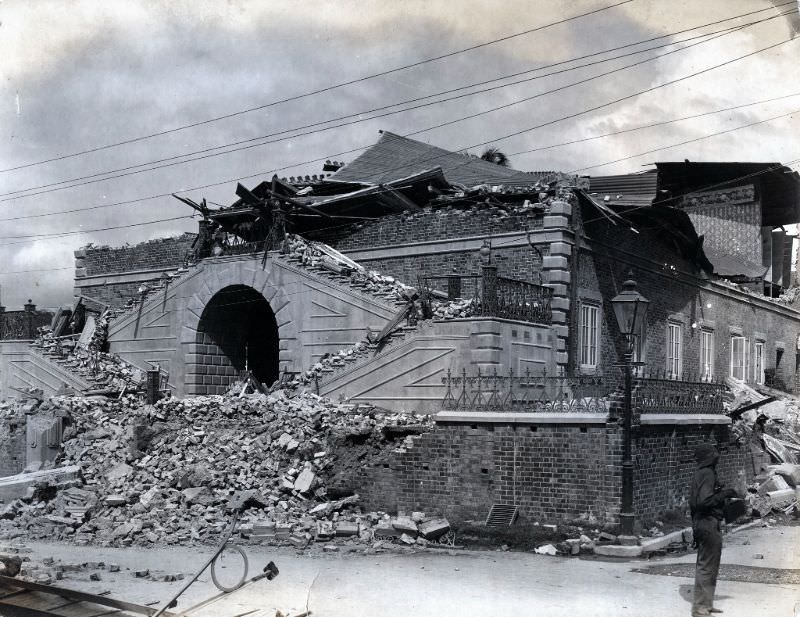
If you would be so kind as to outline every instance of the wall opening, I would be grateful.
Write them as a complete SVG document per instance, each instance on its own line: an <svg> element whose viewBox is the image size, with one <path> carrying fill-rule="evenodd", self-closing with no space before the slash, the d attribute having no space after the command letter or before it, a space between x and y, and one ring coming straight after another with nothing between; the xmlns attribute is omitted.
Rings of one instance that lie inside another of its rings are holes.
<svg viewBox="0 0 800 617"><path fill-rule="evenodd" d="M197 342L203 345L202 364L205 375L202 389L207 393L220 393L225 391L230 384L239 379L243 371L250 370L257 379L269 386L279 377L279 334L275 315L267 300L250 286L234 285L224 288L215 294L206 305L198 325Z"/></svg>

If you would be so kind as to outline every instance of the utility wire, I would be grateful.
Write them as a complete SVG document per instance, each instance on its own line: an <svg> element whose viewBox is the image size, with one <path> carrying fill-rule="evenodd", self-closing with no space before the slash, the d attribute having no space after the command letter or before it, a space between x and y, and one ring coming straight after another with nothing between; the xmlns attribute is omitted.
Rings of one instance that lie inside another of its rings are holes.
<svg viewBox="0 0 800 617"><path fill-rule="evenodd" d="M522 154L557 148L562 146L571 145L655 127L726 112L800 96L800 92L769 98L692 115L685 116L629 128L617 131L569 141L550 144L545 146L510 153L509 156L516 156ZM119 204L104 204L83 208L78 208L50 213L46 213L0 218L0 222L22 220L26 219L47 217L115 206ZM209 200L208 202L222 208L226 206Z"/></svg>
<svg viewBox="0 0 800 617"><path fill-rule="evenodd" d="M726 112L794 97L800 96L800 92L793 93L729 107L652 123L612 132L583 138L570 141L551 144L530 149L513 152L508 154L509 157L561 147L627 133L688 120Z"/></svg>
<svg viewBox="0 0 800 617"><path fill-rule="evenodd" d="M29 192L69 184L55 190L65 189L146 172L249 149L352 125L481 94L596 65L709 36L738 29L782 17L782 14L752 22L701 34L678 41L674 41L591 62L570 67L487 88L384 113L368 117L364 115L430 99L527 74L659 40L738 18L739 16L702 25L601 51L480 82L476 82L455 88L370 109L251 138L227 143L97 173L65 179L41 185L0 193L0 197L4 197ZM328 126L324 125L352 118L356 118L348 122ZM295 132L316 127L322 128L298 134ZM179 161L168 165L158 165L171 161ZM195 156L213 152L207 156ZM280 139L269 139L283 135ZM80 181L95 179L90 182ZM214 151L230 148L220 152Z"/></svg>
<svg viewBox="0 0 800 617"><path fill-rule="evenodd" d="M633 0L622 0L622 1L580 14L516 33L422 60L310 91L230 113L152 133L104 145L8 168L0 169L0 173L11 171L100 151L157 137L231 118L271 107L305 98L401 71L451 57L523 36L608 10L635 1Z"/></svg>
<svg viewBox="0 0 800 617"><path fill-rule="evenodd" d="M551 76L690 41L700 38L704 40L596 75L527 97L416 131L407 135L414 135L464 121L507 108L634 67L679 52L742 29L784 16L781 14L746 24L696 36L605 59L536 76L517 81L421 104L364 118L360 116L378 110L405 104L409 101L349 115L341 118L358 116L355 120L255 143L251 142L305 128L301 127L281 132L195 151L126 167L68 179L0 194L0 203L139 174L233 153L318 133L406 112L488 92ZM338 120L334 119L305 126L315 126ZM478 84L471 84L455 90L473 87ZM213 152L222 148L231 148L220 152ZM233 147L241 144L249 144L241 147ZM509 76L498 78L503 81ZM429 96L438 96L446 92ZM172 161L165 164L157 164Z"/></svg>
<svg viewBox="0 0 800 617"><path fill-rule="evenodd" d="M670 80L630 95L628 95L600 105L531 127L511 133L502 137L498 137L466 147L465 149L473 148L491 143L537 129L566 119L570 119L635 97L640 95L711 71L721 67L726 66L738 61L777 47L791 41L793 39L787 39L768 46L721 63L676 79ZM196 187L193 189L184 189L176 192L186 192L227 183L232 181L244 179L245 177L242 177L222 182L214 183L201 187ZM409 165L423 163L429 160L434 160L435 157L427 157L415 161L403 163L398 169L406 168ZM117 203L133 203L156 198L169 196L171 193L154 196L153 197L136 199ZM1 239L19 239L32 237L34 236L9 236ZM74 233L89 233L79 229L78 231L66 232L63 235ZM262 176L269 172L263 172L247 177ZM190 217L175 217L177 218L165 220L177 220L181 218L192 218ZM9 244L15 244L19 242L0 244L0 246L5 246ZM162 221L151 221L143 224L149 224ZM464 164L468 164L469 160L467 159ZM94 231L106 231L104 230L91 230ZM129 225L135 227L137 224ZM294 165L293 165L284 168L293 167ZM115 229L120 227L108 228ZM279 171L279 169L270 171ZM46 236L40 236L40 239Z"/></svg>
<svg viewBox="0 0 800 617"><path fill-rule="evenodd" d="M794 115L800 113L800 108L789 112L719 131L669 145L648 150L635 154L619 158L614 160L583 167L571 170L565 173L572 174L578 172L605 166L639 157L656 152L692 143L758 125Z"/></svg>

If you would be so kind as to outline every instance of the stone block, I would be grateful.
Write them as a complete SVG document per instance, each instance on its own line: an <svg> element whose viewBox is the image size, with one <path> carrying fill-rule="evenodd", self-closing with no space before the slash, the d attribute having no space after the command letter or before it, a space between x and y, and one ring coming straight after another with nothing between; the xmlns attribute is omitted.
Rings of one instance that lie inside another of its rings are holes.
<svg viewBox="0 0 800 617"><path fill-rule="evenodd" d="M560 283L548 283L544 286L551 288L553 292L553 298L564 297L568 297L568 286Z"/></svg>
<svg viewBox="0 0 800 617"><path fill-rule="evenodd" d="M769 467L769 470L776 475L781 476L790 487L800 487L800 465L785 463L779 465L773 465Z"/></svg>
<svg viewBox="0 0 800 617"><path fill-rule="evenodd" d="M554 201L550 203L549 213L552 215L572 216L572 205L567 202L563 201Z"/></svg>
<svg viewBox="0 0 800 617"><path fill-rule="evenodd" d="M543 218L543 228L562 228L569 227L569 217L562 215L545 215Z"/></svg>
<svg viewBox="0 0 800 617"><path fill-rule="evenodd" d="M402 533L393 527L391 523L386 521L382 521L377 524L374 529L374 536L382 538L392 538L399 537Z"/></svg>
<svg viewBox="0 0 800 617"><path fill-rule="evenodd" d="M567 298L551 298L551 309L555 310L559 310L568 311L570 307L570 300Z"/></svg>
<svg viewBox="0 0 800 617"><path fill-rule="evenodd" d="M561 269L568 269L569 265L568 257L562 256L557 256L547 255L542 258L542 268L546 270Z"/></svg>
<svg viewBox="0 0 800 617"><path fill-rule="evenodd" d="M315 474L311 470L306 468L299 474L294 483L293 488L301 493L306 493L310 491L316 478Z"/></svg>
<svg viewBox="0 0 800 617"><path fill-rule="evenodd" d="M419 524L418 529L419 534L428 540L434 540L446 534L450 529L449 522L445 519L435 519Z"/></svg>
<svg viewBox="0 0 800 617"><path fill-rule="evenodd" d="M567 256L572 255L573 245L567 242L555 241L557 242L551 242L549 246L549 255L553 256L556 255L562 255Z"/></svg>
<svg viewBox="0 0 800 617"><path fill-rule="evenodd" d="M791 488L781 489L782 490L769 491L767 494L773 508L785 508L791 504L796 498L796 494L795 489Z"/></svg>
<svg viewBox="0 0 800 617"><path fill-rule="evenodd" d="M402 533L406 533L416 535L418 532L417 524L408 516L398 516L391 521L393 527Z"/></svg>
<svg viewBox="0 0 800 617"><path fill-rule="evenodd" d="M760 485L758 489L758 494L764 496L773 492L782 491L791 488L785 479L779 475L773 475Z"/></svg>
<svg viewBox="0 0 800 617"><path fill-rule="evenodd" d="M358 523L345 521L343 522L338 522L335 527L335 535L341 537L346 537L358 535L359 531L359 527Z"/></svg>
<svg viewBox="0 0 800 617"><path fill-rule="evenodd" d="M544 271L544 276L548 284L561 284L568 285L571 281L571 274L568 270L558 269L554 270Z"/></svg>

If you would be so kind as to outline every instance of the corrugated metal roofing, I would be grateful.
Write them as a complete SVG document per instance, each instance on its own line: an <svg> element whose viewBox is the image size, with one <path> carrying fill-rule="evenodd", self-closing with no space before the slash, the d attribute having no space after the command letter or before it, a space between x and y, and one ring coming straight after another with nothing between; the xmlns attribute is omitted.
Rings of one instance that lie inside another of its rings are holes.
<svg viewBox="0 0 800 617"><path fill-rule="evenodd" d="M473 157L453 152L388 132L383 132L378 142L329 178L335 180L381 184L439 166L449 182L459 183L469 186L481 184L533 184L542 177L553 176L552 172L535 173L523 172L507 168Z"/></svg>
<svg viewBox="0 0 800 617"><path fill-rule="evenodd" d="M589 190L591 193L606 194L626 194L651 195L651 200L655 197L657 190L658 174L654 170L643 173L607 176L590 177L589 181L590 183Z"/></svg>

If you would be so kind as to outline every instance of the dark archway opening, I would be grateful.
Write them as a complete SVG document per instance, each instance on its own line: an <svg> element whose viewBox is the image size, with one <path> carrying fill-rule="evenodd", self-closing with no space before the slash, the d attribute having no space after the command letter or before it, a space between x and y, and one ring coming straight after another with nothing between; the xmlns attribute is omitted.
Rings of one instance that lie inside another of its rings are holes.
<svg viewBox="0 0 800 617"><path fill-rule="evenodd" d="M241 376L243 371L250 370L257 379L269 386L279 377L279 334L275 315L266 299L251 287L240 285L233 285L222 289L213 296L204 309L198 327L198 343L204 344L203 363L211 374L207 380L212 387L207 389L209 393L222 391Z"/></svg>

